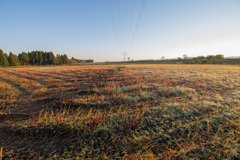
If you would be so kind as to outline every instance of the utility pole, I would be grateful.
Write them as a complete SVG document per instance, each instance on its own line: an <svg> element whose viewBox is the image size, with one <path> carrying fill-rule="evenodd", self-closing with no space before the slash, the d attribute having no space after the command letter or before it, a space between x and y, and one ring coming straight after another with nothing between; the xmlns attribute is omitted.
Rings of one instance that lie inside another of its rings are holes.
<svg viewBox="0 0 240 160"><path fill-rule="evenodd" d="M124 54L124 63L126 60L126 52L122 53Z"/></svg>

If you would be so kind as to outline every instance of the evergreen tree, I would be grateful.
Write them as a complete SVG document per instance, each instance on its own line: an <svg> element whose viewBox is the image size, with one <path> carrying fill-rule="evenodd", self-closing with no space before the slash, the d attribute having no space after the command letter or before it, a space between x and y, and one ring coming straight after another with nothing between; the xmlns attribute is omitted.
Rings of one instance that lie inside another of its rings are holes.
<svg viewBox="0 0 240 160"><path fill-rule="evenodd" d="M43 52L41 51L39 51L38 56L39 61L39 65L42 65L43 61Z"/></svg>
<svg viewBox="0 0 240 160"><path fill-rule="evenodd" d="M49 54L48 58L49 64L55 64L55 57L53 53L54 52L49 52Z"/></svg>
<svg viewBox="0 0 240 160"><path fill-rule="evenodd" d="M42 65L46 65L48 64L53 65L57 64L58 65L65 64L69 64L70 62L66 54L62 55L56 55L56 58L53 52L52 52L34 51L26 53L26 52L19 53L18 56L14 54L11 51L8 56L5 52L5 55L1 49L0 51L0 66L12 66L25 65L29 64L29 63L33 65L37 64ZM76 60L75 61L76 63ZM71 62L72 64L72 61Z"/></svg>
<svg viewBox="0 0 240 160"><path fill-rule="evenodd" d="M43 63L44 65L48 64L48 54L49 53L45 52L43 54Z"/></svg>
<svg viewBox="0 0 240 160"><path fill-rule="evenodd" d="M24 65L23 64L22 54L20 52L18 55L18 60L19 58L20 65Z"/></svg>
<svg viewBox="0 0 240 160"><path fill-rule="evenodd" d="M29 57L27 53L26 52L22 52L22 57L23 65L27 65L29 62Z"/></svg>
<svg viewBox="0 0 240 160"><path fill-rule="evenodd" d="M66 54L62 55L64 56L61 56L63 63L64 64L68 64L69 63L68 58Z"/></svg>
<svg viewBox="0 0 240 160"><path fill-rule="evenodd" d="M11 52L10 53L8 59L11 66L16 66L20 65L20 63L18 57Z"/></svg>
<svg viewBox="0 0 240 160"><path fill-rule="evenodd" d="M56 64L59 65L63 64L61 56L58 54L56 56Z"/></svg>
<svg viewBox="0 0 240 160"><path fill-rule="evenodd" d="M0 48L0 66L5 67L9 66L9 63L7 57Z"/></svg>
<svg viewBox="0 0 240 160"><path fill-rule="evenodd" d="M36 61L34 62L39 63L39 56L38 51L35 51L35 59Z"/></svg>
<svg viewBox="0 0 240 160"><path fill-rule="evenodd" d="M32 65L36 63L36 54L33 50L31 53L32 59Z"/></svg>
<svg viewBox="0 0 240 160"><path fill-rule="evenodd" d="M31 53L29 52L28 51L29 63L31 63L33 66L33 59L34 59L32 51Z"/></svg>
<svg viewBox="0 0 240 160"><path fill-rule="evenodd" d="M61 57L62 64L64 64L64 59L63 61L64 58L62 54Z"/></svg>

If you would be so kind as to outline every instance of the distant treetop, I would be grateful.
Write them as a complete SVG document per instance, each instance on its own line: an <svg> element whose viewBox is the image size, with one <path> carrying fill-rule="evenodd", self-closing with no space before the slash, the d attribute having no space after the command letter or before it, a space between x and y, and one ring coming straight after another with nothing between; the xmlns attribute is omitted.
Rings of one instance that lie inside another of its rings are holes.
<svg viewBox="0 0 240 160"><path fill-rule="evenodd" d="M68 59L68 57L66 54L62 55L57 54L56 56L52 53L54 52L38 51L34 51L26 53L27 52L18 53L20 54L16 55L11 52L10 51L9 56L0 49L0 66L3 67L13 66L26 65L58 65L74 63L91 62L93 62L93 60L79 60L72 57L72 59Z"/></svg>

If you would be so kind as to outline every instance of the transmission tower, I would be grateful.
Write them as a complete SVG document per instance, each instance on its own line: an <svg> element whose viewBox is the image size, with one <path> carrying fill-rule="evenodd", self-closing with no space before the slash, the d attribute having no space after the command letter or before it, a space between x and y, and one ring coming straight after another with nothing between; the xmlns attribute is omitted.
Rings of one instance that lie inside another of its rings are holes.
<svg viewBox="0 0 240 160"><path fill-rule="evenodd" d="M126 57L127 53L125 52L123 53L124 59L124 63L126 61Z"/></svg>

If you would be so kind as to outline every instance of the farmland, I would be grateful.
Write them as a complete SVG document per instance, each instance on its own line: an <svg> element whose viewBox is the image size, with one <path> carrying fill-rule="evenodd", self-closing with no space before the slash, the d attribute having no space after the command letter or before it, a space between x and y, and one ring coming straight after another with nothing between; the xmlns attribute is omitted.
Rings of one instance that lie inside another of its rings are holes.
<svg viewBox="0 0 240 160"><path fill-rule="evenodd" d="M117 158L138 159L188 159L192 158L215 159L233 159L239 157L240 151L240 65L168 65L161 64L141 65L119 64L117 65L90 65L46 67L0 68L0 147L3 147L3 159L40 159L45 158L62 159L92 158L113 159Z"/></svg>

